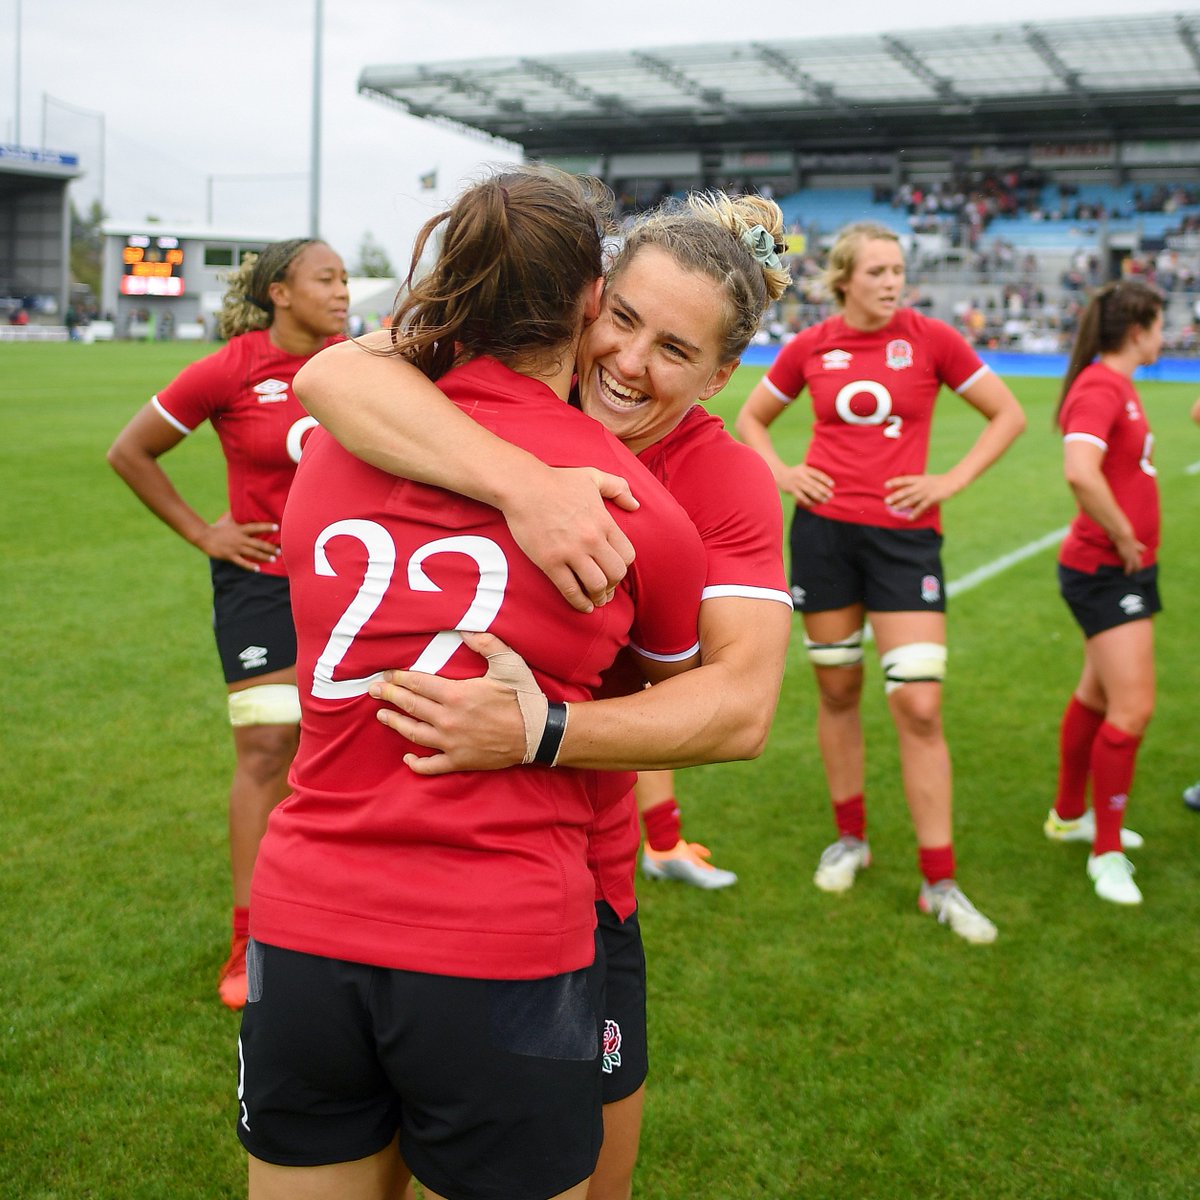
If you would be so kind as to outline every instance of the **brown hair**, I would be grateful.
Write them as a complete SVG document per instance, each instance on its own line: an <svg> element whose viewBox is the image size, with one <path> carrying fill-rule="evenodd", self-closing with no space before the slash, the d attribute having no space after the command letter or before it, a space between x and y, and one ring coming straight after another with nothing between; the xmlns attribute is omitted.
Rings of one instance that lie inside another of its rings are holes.
<svg viewBox="0 0 1200 1200"><path fill-rule="evenodd" d="M228 286L217 319L219 337L228 339L253 330L269 328L274 319L274 305L269 294L270 284L285 280L291 265L305 248L318 243L318 239L298 238L269 244L260 254L247 254L239 266L224 276Z"/></svg>
<svg viewBox="0 0 1200 1200"><path fill-rule="evenodd" d="M1054 420L1056 428L1068 391L1080 373L1101 353L1111 353L1120 349L1134 326L1149 329L1165 305L1162 293L1145 281L1137 279L1124 279L1105 284L1093 293L1081 315L1067 371L1064 377Z"/></svg>
<svg viewBox="0 0 1200 1200"><path fill-rule="evenodd" d="M608 226L612 197L599 181L545 166L504 168L464 191L447 211L426 222L417 237L406 281L391 322L394 349L435 381L459 361L487 354L515 370L540 361L549 353L569 350L580 324L582 291L603 274L602 242ZM418 279L416 274L428 240L443 226L436 261L429 273Z"/></svg>
<svg viewBox="0 0 1200 1200"><path fill-rule="evenodd" d="M840 310L845 305L845 289L854 271L858 255L864 242L875 240L888 240L899 244L899 238L895 231L879 223L868 221L854 222L840 230L828 254L825 267L821 275L821 284Z"/></svg>
<svg viewBox="0 0 1200 1200"><path fill-rule="evenodd" d="M724 289L728 309L724 339L718 355L722 364L738 359L754 335L767 304L784 293L792 278L778 256L784 252L782 211L772 200L756 195L734 197L715 191L689 194L684 200L671 199L635 221L610 271L609 280L616 279L644 246L655 246L666 250L681 267L712 279ZM773 266L758 259L750 248L755 229L764 231L758 235L764 249L773 248Z"/></svg>

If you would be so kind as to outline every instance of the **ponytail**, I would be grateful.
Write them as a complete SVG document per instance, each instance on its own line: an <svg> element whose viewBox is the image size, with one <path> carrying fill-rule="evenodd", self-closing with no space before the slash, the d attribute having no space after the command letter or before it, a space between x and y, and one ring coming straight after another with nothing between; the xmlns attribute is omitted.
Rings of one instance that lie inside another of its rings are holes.
<svg viewBox="0 0 1200 1200"><path fill-rule="evenodd" d="M1075 340L1054 417L1054 428L1058 428L1061 412L1070 388L1080 374L1099 354L1115 352L1121 348L1133 327L1150 328L1162 310L1164 302L1162 294L1148 283L1137 279L1125 279L1105 284L1093 293L1080 317Z"/></svg>
<svg viewBox="0 0 1200 1200"><path fill-rule="evenodd" d="M540 165L506 170L465 190L448 211L427 221L417 236L405 285L391 321L393 348L435 381L458 362L488 354L516 371L545 363L547 354L566 352L578 332L584 289L603 275L603 237L608 228L611 197L600 182ZM416 278L426 246L439 230L441 237L435 264L423 278Z"/></svg>

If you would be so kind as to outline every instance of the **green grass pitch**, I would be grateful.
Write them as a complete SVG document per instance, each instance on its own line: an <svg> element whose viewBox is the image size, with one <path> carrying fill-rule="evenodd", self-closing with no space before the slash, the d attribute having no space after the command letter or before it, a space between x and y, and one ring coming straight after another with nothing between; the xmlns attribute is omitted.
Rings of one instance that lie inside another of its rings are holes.
<svg viewBox="0 0 1200 1200"><path fill-rule="evenodd" d="M1200 456L1200 433L1186 417L1195 387L1159 384L1141 388L1154 430L1165 520L1158 710L1141 755L1128 819L1147 839L1136 859L1147 903L1129 912L1096 900L1084 875L1085 847L1048 844L1040 825L1052 797L1058 718L1080 666L1080 638L1055 591L1052 550L1037 555L951 602L945 720L955 762L957 846L962 886L1001 929L994 947L970 947L916 911L915 851L877 670L867 693L868 799L875 864L844 897L818 893L809 878L832 828L814 741L814 687L795 644L769 749L759 762L693 769L678 781L687 830L742 880L722 893L639 883L649 964L652 1068L637 1194L647 1200L931 1197L1119 1200L1194 1196L1200 1113L1196 946L1198 816L1180 805L1180 788L1200 775L1196 697L1200 689L1200 477L1185 472ZM130 414L204 347L173 345L0 345L0 440L4 606L3 755L0 759L4 951L0 972L0 1197L13 1200L214 1198L244 1195L244 1159L233 1133L237 1020L217 1003L214 984L227 933L225 794L233 757L210 630L207 564L139 505L103 461L106 446ZM1050 424L1055 382L1014 379L1031 427L1009 456L945 509L947 578L953 579L1064 524L1072 513ZM170 455L167 467L185 495L214 518L225 507L219 447L207 427ZM935 424L934 467L949 465L981 427L976 413L944 392ZM742 369L713 406L730 419L759 372ZM780 418L778 439L798 454L808 424L800 412Z"/></svg>

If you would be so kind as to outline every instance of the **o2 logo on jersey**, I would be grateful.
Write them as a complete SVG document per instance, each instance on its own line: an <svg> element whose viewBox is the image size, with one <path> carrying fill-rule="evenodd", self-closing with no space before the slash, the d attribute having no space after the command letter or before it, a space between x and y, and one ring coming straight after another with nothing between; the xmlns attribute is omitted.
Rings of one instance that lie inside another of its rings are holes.
<svg viewBox="0 0 1200 1200"><path fill-rule="evenodd" d="M837 415L847 424L863 426L883 426L883 437L898 439L901 435L903 421L901 417L892 413L892 400L889 390L882 384L873 380L858 380L846 385L838 392L834 405ZM873 398L874 404L869 412L856 412L853 405L862 396Z"/></svg>
<svg viewBox="0 0 1200 1200"><path fill-rule="evenodd" d="M396 546L389 532L375 521L347 518L323 528L314 545L314 571L319 576L337 576L325 549L330 539L344 535L358 540L368 552L366 571L355 596L336 623L314 669L312 696L327 699L347 699L365 695L371 683L382 679L382 671L366 677L336 680L332 677L357 636L378 607L390 587L397 560ZM418 547L407 562L407 584L411 591L436 592L440 590L424 570L424 560L435 554L456 553L469 557L478 569L478 581L472 602L451 629L436 633L408 669L436 675L462 643L457 630L486 632L501 608L508 583L508 562L500 546L485 537L462 535L438 539Z"/></svg>
<svg viewBox="0 0 1200 1200"><path fill-rule="evenodd" d="M306 415L294 422L287 432L285 445L288 456L294 463L299 463L306 435L320 424L314 417Z"/></svg>

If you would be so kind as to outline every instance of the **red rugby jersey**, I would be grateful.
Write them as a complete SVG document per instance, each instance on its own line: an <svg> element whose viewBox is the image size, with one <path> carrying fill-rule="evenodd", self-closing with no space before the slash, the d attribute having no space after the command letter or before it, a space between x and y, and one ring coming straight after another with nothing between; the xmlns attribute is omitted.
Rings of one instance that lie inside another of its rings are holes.
<svg viewBox="0 0 1200 1200"><path fill-rule="evenodd" d="M909 309L900 309L883 329L867 332L854 329L838 314L800 333L784 347L763 381L782 403L790 403L807 386L816 418L805 462L834 479L834 494L828 502L812 506L813 513L844 522L894 528L941 528L936 505L911 522L905 512L889 508L884 501L886 479L925 473L934 404L942 384L961 394L989 370L963 338L947 324Z"/></svg>
<svg viewBox="0 0 1200 1200"><path fill-rule="evenodd" d="M279 524L305 438L318 422L304 411L291 389L297 371L311 356L290 355L273 344L267 330L257 330L232 338L222 349L188 366L176 379L153 398L152 403L175 428L188 435L205 420L211 420L226 457L229 511L237 523L264 522ZM275 562L260 564L262 573L284 577L288 574L283 554ZM279 544L278 533L258 534L265 541ZM326 344L341 340L333 337Z"/></svg>
<svg viewBox="0 0 1200 1200"><path fill-rule="evenodd" d="M292 793L272 814L254 872L251 923L255 938L300 951L423 972L481 978L539 978L586 966L593 958L594 886L586 864L586 837L595 812L592 772L532 767L424 778L402 765L404 752L427 753L380 724L366 686L374 674L389 667L414 667L458 679L483 674L484 661L463 647L453 629L490 630L521 653L551 700L584 700L628 639L661 658L693 653L705 558L695 528L665 490L601 426L560 401L546 386L482 358L444 376L439 386L476 421L555 466L595 465L628 478L642 506L635 514L613 510L638 555L615 600L587 615L578 613L518 550L499 511L448 492L391 476L353 458L321 430L313 433L296 476L283 523L299 649L297 667L303 712L300 747L291 774Z"/></svg>
<svg viewBox="0 0 1200 1200"><path fill-rule="evenodd" d="M670 433L638 456L681 505L700 533L706 556L704 599L727 596L766 600L792 607L782 559L783 519L778 493L769 469L758 454L732 438L719 418L696 404ZM617 773L600 784L601 800L589 850L599 899L605 899L623 920L636 906L633 879L640 834L632 791L619 785L628 773ZM627 669L623 654L615 672L621 679L606 677L607 694L625 694L641 686L641 674Z"/></svg>
<svg viewBox="0 0 1200 1200"><path fill-rule="evenodd" d="M1065 441L1084 440L1103 449L1102 472L1118 504L1133 525L1137 539L1146 546L1143 565L1153 565L1160 538L1160 514L1156 472L1152 463L1153 437L1132 381L1097 361L1084 369L1071 385L1059 418ZM1072 523L1060 551L1059 562L1072 569L1092 573L1099 567L1123 565L1108 534L1081 510Z"/></svg>

